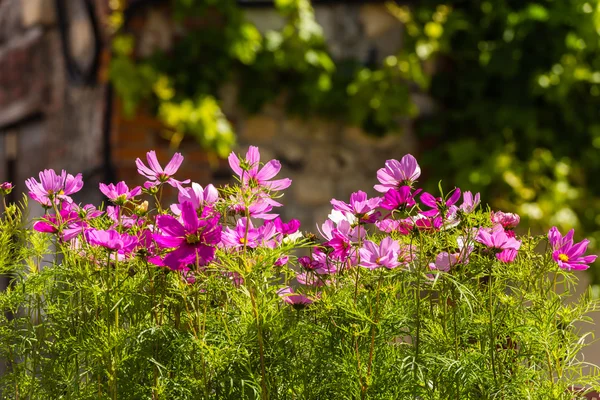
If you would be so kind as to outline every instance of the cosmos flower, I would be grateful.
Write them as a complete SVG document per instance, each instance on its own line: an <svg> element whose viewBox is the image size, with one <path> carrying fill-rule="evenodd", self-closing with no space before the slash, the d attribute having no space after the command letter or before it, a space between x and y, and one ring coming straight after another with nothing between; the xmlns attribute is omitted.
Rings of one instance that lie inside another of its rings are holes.
<svg viewBox="0 0 600 400"><path fill-rule="evenodd" d="M292 288L288 286L278 289L277 293L284 302L293 306L296 308L302 308L307 306L315 302L310 298L302 294L298 294L294 292Z"/></svg>
<svg viewBox="0 0 600 400"><path fill-rule="evenodd" d="M375 269L383 266L389 269L395 268L400 265L398 258L400 250L400 246L398 242L389 237L385 237L379 245L369 240L365 241L362 248L359 249L360 259L360 265L369 269Z"/></svg>
<svg viewBox="0 0 600 400"><path fill-rule="evenodd" d="M475 240L478 242L483 244L488 247L497 251L496 258L504 262L512 262L516 258L517 252L521 246L521 242L515 238L508 235L500 224L496 224L492 229L480 229Z"/></svg>
<svg viewBox="0 0 600 400"><path fill-rule="evenodd" d="M137 245L137 237L129 235L125 233L122 234L113 229L105 230L89 229L85 231L84 235L86 239L91 245L100 246L112 251L122 251L132 249Z"/></svg>
<svg viewBox="0 0 600 400"><path fill-rule="evenodd" d="M99 189L109 200L115 204L120 205L124 205L128 199L129 201L136 196L141 193L141 188L142 187L138 186L130 190L124 181L120 181L117 185L111 184L107 185L102 183L99 184Z"/></svg>
<svg viewBox="0 0 600 400"><path fill-rule="evenodd" d="M239 176L242 185L254 188L264 188L275 191L279 191L285 189L291 185L291 180L287 178L276 180L270 180L277 175L281 169L281 163L277 160L270 160L260 169L260 153L258 147L250 146L246 154L246 158L241 160L233 151L228 158L230 167Z"/></svg>
<svg viewBox="0 0 600 400"><path fill-rule="evenodd" d="M374 186L374 189L381 193L385 193L390 189L395 188L399 188L402 186L412 186L415 180L419 178L421 170L415 158L411 155L407 154L399 161L394 159L386 161L385 168L378 169L377 176L380 184Z"/></svg>
<svg viewBox="0 0 600 400"><path fill-rule="evenodd" d="M369 199L366 193L362 191L358 191L351 194L349 204L339 200L333 199L330 201L335 211L336 210L352 214L362 223L374 223L378 218L380 214L374 212L379 205L382 199L378 197Z"/></svg>
<svg viewBox="0 0 600 400"><path fill-rule="evenodd" d="M506 229L511 229L516 227L520 223L520 218L518 214L512 213L505 213L501 211L496 212L492 211L490 216L491 220L494 224L500 224Z"/></svg>
<svg viewBox="0 0 600 400"><path fill-rule="evenodd" d="M205 266L213 260L215 252L215 245L221 241L221 227L218 223L220 215L216 214L212 217L207 219L199 219L195 210L190 202L184 202L181 206L181 221L169 215L159 215L156 219L156 225L160 233L153 233L153 238L161 248L176 248L164 257L162 263L172 269L177 270L185 269L190 264Z"/></svg>
<svg viewBox="0 0 600 400"><path fill-rule="evenodd" d="M380 206L385 209L391 210L411 208L415 205L414 197L419 193L420 193L421 189L416 190L414 193L411 193L411 186L403 186L398 189L394 188L388 190L385 194Z"/></svg>
<svg viewBox="0 0 600 400"><path fill-rule="evenodd" d="M431 208L432 209L422 212L421 214L428 217L433 217L446 212L448 208L452 206L457 202L460 197L461 193L460 189L456 188L447 196L449 198L445 199L440 197L435 197L429 193L425 192L420 196L420 199L423 204Z"/></svg>
<svg viewBox="0 0 600 400"><path fill-rule="evenodd" d="M72 202L70 195L80 191L83 185L81 172L75 176L68 174L64 169L59 176L54 170L47 169L39 173L40 182L37 182L33 177L26 180L25 183L29 191L30 197L45 207L52 207L53 204L59 204L63 201Z"/></svg>
<svg viewBox="0 0 600 400"><path fill-rule="evenodd" d="M480 193L477 193L474 197L473 194L469 191L467 191L463 193L463 202L459 208L461 210L465 213L469 213L473 212L480 202Z"/></svg>
<svg viewBox="0 0 600 400"><path fill-rule="evenodd" d="M573 240L574 230L572 229L563 237L556 227L552 227L548 233L548 237L553 250L552 257L559 267L566 270L584 270L589 268L589 264L594 262L598 256L595 255L582 255L586 252L589 240L585 239L578 243L573 244Z"/></svg>
<svg viewBox="0 0 600 400"><path fill-rule="evenodd" d="M175 153L164 169L162 168L157 159L156 154L154 150L147 152L146 156L148 164L148 168L139 157L136 160L136 165L138 169L138 173L148 179L144 187L156 186L162 183L167 183L176 188L182 188L181 184L190 182L190 180L180 181L174 179L173 176L182 164L184 157L179 153Z"/></svg>
<svg viewBox="0 0 600 400"><path fill-rule="evenodd" d="M255 248L259 246L261 236L260 231L253 226L252 221L247 222L247 218L241 218L237 221L235 229L232 229L228 227L222 232L221 243L225 248L237 248L244 247Z"/></svg>
<svg viewBox="0 0 600 400"><path fill-rule="evenodd" d="M200 210L205 206L214 204L218 199L218 191L211 183L204 188L200 185L194 182L187 188L179 188L178 201L181 204L174 204L170 206L174 214L179 215L181 214L180 206L183 202L187 201L191 203L194 209Z"/></svg>

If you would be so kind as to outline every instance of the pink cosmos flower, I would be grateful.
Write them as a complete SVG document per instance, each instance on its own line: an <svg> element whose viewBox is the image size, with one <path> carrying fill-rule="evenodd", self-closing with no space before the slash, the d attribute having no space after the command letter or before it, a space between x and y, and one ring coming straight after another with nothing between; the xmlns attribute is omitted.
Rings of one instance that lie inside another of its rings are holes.
<svg viewBox="0 0 600 400"><path fill-rule="evenodd" d="M214 204L218 199L218 191L211 183L204 188L200 185L194 182L187 188L179 188L178 200L180 204L186 201L190 202L194 208L194 209L199 210L205 206ZM174 204L170 206L174 214L179 215L181 212L179 204Z"/></svg>
<svg viewBox="0 0 600 400"><path fill-rule="evenodd" d="M301 284L307 286L320 287L330 283L330 280L325 280L318 274L311 272L301 272L296 275L296 280Z"/></svg>
<svg viewBox="0 0 600 400"><path fill-rule="evenodd" d="M270 213L275 205L277 207L283 205L267 197L263 196L257 196L250 205L246 205L245 201L241 198L236 198L230 195L230 199L234 202L230 208L231 212L241 215L245 215L246 211L246 207L248 208L248 212L251 217L259 219L270 220L277 218L278 214Z"/></svg>
<svg viewBox="0 0 600 400"><path fill-rule="evenodd" d="M91 245L100 246L112 251L134 250L133 249L137 243L137 238L133 236L124 233L122 234L113 229L106 230L90 229L86 231L84 235L86 239Z"/></svg>
<svg viewBox="0 0 600 400"><path fill-rule="evenodd" d="M474 197L473 194L469 191L467 191L463 193L463 202L459 208L465 213L469 213L473 212L480 202L480 193L477 193Z"/></svg>
<svg viewBox="0 0 600 400"><path fill-rule="evenodd" d="M114 222L113 227L115 227L120 224L122 226L126 228L130 228L136 225L140 225L144 222L143 218L142 218L137 215L125 215L121 210L122 210L120 206L108 206L106 210L106 215ZM121 211L120 220L119 222L119 214Z"/></svg>
<svg viewBox="0 0 600 400"><path fill-rule="evenodd" d="M29 190L29 194L31 198L46 207L52 207L53 204L58 204L62 201L73 202L69 195L80 191L83 185L81 172L75 176L68 174L64 169L59 176L55 171L47 169L39 173L40 182L37 182L33 177L26 180L25 183Z"/></svg>
<svg viewBox="0 0 600 400"><path fill-rule="evenodd" d="M421 214L428 217L432 217L442 213L445 213L448 209L450 207L456 203L460 197L461 193L460 189L456 188L449 195L447 200L440 197L435 197L429 193L425 192L421 195L420 199L423 204L431 208L431 210L424 211Z"/></svg>
<svg viewBox="0 0 600 400"><path fill-rule="evenodd" d="M383 266L389 269L395 268L400 265L398 258L400 250L400 246L398 242L389 237L385 237L379 245L369 240L365 241L363 248L359 249L360 259L360 265L369 269L375 269Z"/></svg>
<svg viewBox="0 0 600 400"><path fill-rule="evenodd" d="M336 264L326 253L319 249L317 249L312 253L312 258L308 257L300 257L298 260L299 264L307 270L321 275L328 274L332 274L337 273L338 269Z"/></svg>
<svg viewBox="0 0 600 400"><path fill-rule="evenodd" d="M235 229L232 229L228 227L222 232L221 243L225 248L240 248L245 246L251 248L257 248L260 244L261 236L260 231L253 226L252 221L247 222L247 218L241 218L237 221Z"/></svg>
<svg viewBox="0 0 600 400"><path fill-rule="evenodd" d="M59 210L59 215L47 215L43 216L40 220L35 222L33 226L33 229L39 232L50 233L57 233L61 231L65 227L78 219L78 215L76 212L72 212L70 208L64 207Z"/></svg>
<svg viewBox="0 0 600 400"><path fill-rule="evenodd" d="M279 173L281 169L281 163L277 160L268 161L260 170L260 153L258 147L250 146L246 154L246 159L240 160L236 154L232 152L228 158L229 164L231 168L240 178L240 180L244 186L249 186L253 188L262 187L275 191L279 191L285 189L291 185L291 180L287 178L276 180L270 180Z"/></svg>
<svg viewBox="0 0 600 400"><path fill-rule="evenodd" d="M274 225L279 233L286 235L290 235L296 233L298 230L300 226L300 221L296 219L292 219L287 223L283 223L282 219L278 217L273 221Z"/></svg>
<svg viewBox="0 0 600 400"><path fill-rule="evenodd" d="M411 186L414 182L421 175L421 170L415 158L411 155L407 154L399 161L394 159L386 161L385 168L379 169L377 173L377 178L381 184L374 186L374 189L381 193L385 193L390 189L395 188L399 188L402 186Z"/></svg>
<svg viewBox="0 0 600 400"><path fill-rule="evenodd" d="M138 186L130 190L124 181L120 181L116 186L112 183L108 185L101 183L99 184L99 188L102 193L112 202L118 205L124 205L128 199L129 201L136 196L141 193L141 188L142 187Z"/></svg>
<svg viewBox="0 0 600 400"><path fill-rule="evenodd" d="M174 270L186 269L189 264L204 266L213 260L215 252L215 246L221 241L221 228L218 222L220 217L217 213L210 219L199 219L195 210L190 202L184 202L181 207L181 222L170 215L160 215L156 217L156 227L162 232L153 234L153 238L161 248L176 248L168 253L162 261L163 264Z"/></svg>
<svg viewBox="0 0 600 400"><path fill-rule="evenodd" d="M411 186L403 186L398 189L393 188L388 190L385 194L380 206L385 209L391 210L411 208L415 205L414 197L421 192L421 189L416 190L414 193L411 193Z"/></svg>
<svg viewBox="0 0 600 400"><path fill-rule="evenodd" d="M315 302L310 298L304 295L295 293L291 287L287 286L278 290L277 293L280 296L284 302L293 306L296 308L303 308Z"/></svg>
<svg viewBox="0 0 600 400"><path fill-rule="evenodd" d="M45 215L41 220L36 222L33 227L36 231L50 233L58 233L61 240L65 242L71 241L79 235L84 233L89 226L88 221L98 217L103 214L103 211L97 210L91 203L81 207L73 203L66 202L63 202L59 211L59 216L53 215Z"/></svg>
<svg viewBox="0 0 600 400"><path fill-rule="evenodd" d="M136 158L136 165L138 169L138 173L148 179L144 187L156 186L162 183L167 183L176 188L182 188L181 184L190 182L190 180L181 181L175 180L172 176L177 172L183 161L184 157L179 153L175 153L172 158L163 170L157 159L156 153L154 150L147 152L146 156L149 168L146 166L140 158Z"/></svg>
<svg viewBox="0 0 600 400"><path fill-rule="evenodd" d="M407 222L412 222L415 228L421 231L437 231L442 227L443 223L441 216L438 216L434 218L428 217L421 213L414 217L410 217L404 220Z"/></svg>
<svg viewBox="0 0 600 400"><path fill-rule="evenodd" d="M366 193L362 191L358 191L351 194L350 199L350 205L342 201L334 199L330 201L334 209L340 211L350 213L357 217L361 223L372 223L376 221L380 214L374 212L379 205L382 199L378 197L369 199Z"/></svg>
<svg viewBox="0 0 600 400"><path fill-rule="evenodd" d="M508 235L500 224L497 224L491 229L484 228L480 229L475 240L490 248L497 250L496 258L504 262L512 262L516 258L517 252L521 246L521 242L515 238Z"/></svg>
<svg viewBox="0 0 600 400"><path fill-rule="evenodd" d="M451 268L459 264L468 264L470 254L474 247L470 246L462 248L459 252L450 253L446 252L440 252L436 257L435 262L429 265L430 269L436 269L444 272L448 272Z"/></svg>
<svg viewBox="0 0 600 400"><path fill-rule="evenodd" d="M590 240L585 239L578 243L574 244L573 243L574 230L572 229L563 237L556 227L552 227L548 233L548 237L553 250L552 257L559 267L566 270L585 270L589 268L588 264L593 263L598 256L594 255L583 256L587 249Z"/></svg>
<svg viewBox="0 0 600 400"><path fill-rule="evenodd" d="M506 229L511 229L516 227L520 223L520 218L518 214L510 213L505 213L501 211L496 212L492 211L490 216L491 220L494 224L500 224Z"/></svg>
<svg viewBox="0 0 600 400"><path fill-rule="evenodd" d="M6 195L10 194L13 188L13 184L10 182L4 182L0 184L0 195Z"/></svg>
<svg viewBox="0 0 600 400"><path fill-rule="evenodd" d="M380 231L388 233L397 232L403 235L409 234L412 230L414 225L413 221L409 219L407 220L403 220L383 219L383 220L375 222L375 225Z"/></svg>

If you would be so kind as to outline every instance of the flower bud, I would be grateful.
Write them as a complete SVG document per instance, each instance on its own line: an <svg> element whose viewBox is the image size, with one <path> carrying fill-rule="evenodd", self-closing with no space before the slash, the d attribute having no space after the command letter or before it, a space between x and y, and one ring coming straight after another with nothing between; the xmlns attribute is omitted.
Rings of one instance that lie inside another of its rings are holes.
<svg viewBox="0 0 600 400"><path fill-rule="evenodd" d="M13 188L13 184L10 182L4 182L0 184L0 194L5 196L11 193Z"/></svg>

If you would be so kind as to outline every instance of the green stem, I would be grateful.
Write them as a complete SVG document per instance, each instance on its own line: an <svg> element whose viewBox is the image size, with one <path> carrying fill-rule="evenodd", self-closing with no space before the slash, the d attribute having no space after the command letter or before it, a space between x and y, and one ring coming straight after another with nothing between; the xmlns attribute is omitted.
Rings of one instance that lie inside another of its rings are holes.
<svg viewBox="0 0 600 400"><path fill-rule="evenodd" d="M495 361L495 349L494 342L495 344L494 335L494 326L493 297L493 292L492 288L493 284L493 277L492 270L490 267L489 274L489 280L488 284L489 300L490 330L489 329L490 341L490 353L492 366L492 370L494 378L495 385L498 385L497 378L496 368Z"/></svg>
<svg viewBox="0 0 600 400"><path fill-rule="evenodd" d="M260 316L255 297L254 290L253 288L250 288L250 295L251 301L257 324L257 333L258 339L259 351L261 370L261 400L269 400L269 395L267 390L266 381L266 375L264 355L264 345L262 331Z"/></svg>
<svg viewBox="0 0 600 400"><path fill-rule="evenodd" d="M368 388L368 384L371 374L374 354L375 340L377 325L379 321L379 314L380 292L381 284L383 276L383 270L379 278L377 287L376 298L374 321L371 328L371 339L369 353L369 357L367 367L367 376L364 388L362 397L364 397Z"/></svg>

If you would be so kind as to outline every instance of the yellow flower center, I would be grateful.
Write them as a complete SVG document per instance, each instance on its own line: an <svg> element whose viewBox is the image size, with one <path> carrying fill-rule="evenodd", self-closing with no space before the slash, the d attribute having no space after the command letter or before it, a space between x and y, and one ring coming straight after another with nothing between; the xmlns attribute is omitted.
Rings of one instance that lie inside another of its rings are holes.
<svg viewBox="0 0 600 400"><path fill-rule="evenodd" d="M242 238L239 239L239 243L242 244L246 244L247 242L247 240L246 239L242 237Z"/></svg>
<svg viewBox="0 0 600 400"><path fill-rule="evenodd" d="M559 254L558 258L562 261L564 262L568 262L569 261L569 257L565 254Z"/></svg>
<svg viewBox="0 0 600 400"><path fill-rule="evenodd" d="M192 245L197 243L200 242L200 238L198 234L190 234L186 235L186 243Z"/></svg>
<svg viewBox="0 0 600 400"><path fill-rule="evenodd" d="M375 260L376 264L379 264L377 265L381 264L381 257L380 257Z"/></svg>

